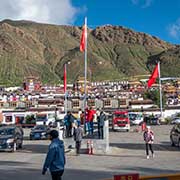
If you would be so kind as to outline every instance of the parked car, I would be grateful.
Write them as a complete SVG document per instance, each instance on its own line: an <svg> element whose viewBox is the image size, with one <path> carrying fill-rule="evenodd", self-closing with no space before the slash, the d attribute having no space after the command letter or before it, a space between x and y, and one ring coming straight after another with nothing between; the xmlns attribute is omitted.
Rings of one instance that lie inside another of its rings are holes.
<svg viewBox="0 0 180 180"><path fill-rule="evenodd" d="M171 145L173 146L177 145L180 149L180 124L175 124L170 133L170 137Z"/></svg>
<svg viewBox="0 0 180 180"><path fill-rule="evenodd" d="M171 124L176 124L180 123L180 117L176 117L171 120Z"/></svg>
<svg viewBox="0 0 180 180"><path fill-rule="evenodd" d="M144 122L148 125L160 125L160 119L158 117L154 117L146 116L144 118Z"/></svg>
<svg viewBox="0 0 180 180"><path fill-rule="evenodd" d="M48 126L44 125L36 125L32 130L31 128L30 136L30 140L34 140L47 139L48 137L48 133L50 130L50 128Z"/></svg>
<svg viewBox="0 0 180 180"><path fill-rule="evenodd" d="M12 126L4 126L0 127L0 151L11 151L13 152L17 150L17 148L22 148L23 142L23 131L21 127L17 126L16 126L10 125Z"/></svg>
<svg viewBox="0 0 180 180"><path fill-rule="evenodd" d="M143 122L143 114L140 112L130 112L128 113L129 117L131 126L132 125L141 125Z"/></svg>

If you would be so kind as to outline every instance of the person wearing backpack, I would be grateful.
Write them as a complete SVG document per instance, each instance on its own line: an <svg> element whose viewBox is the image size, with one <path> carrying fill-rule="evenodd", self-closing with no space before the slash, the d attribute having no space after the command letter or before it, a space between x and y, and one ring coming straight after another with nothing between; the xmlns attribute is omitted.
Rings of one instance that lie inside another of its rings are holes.
<svg viewBox="0 0 180 180"><path fill-rule="evenodd" d="M147 126L145 132L143 133L143 137L145 142L146 148L146 156L148 160L149 158L149 149L150 149L153 159L154 157L153 143L154 141L154 134L150 127L151 126Z"/></svg>

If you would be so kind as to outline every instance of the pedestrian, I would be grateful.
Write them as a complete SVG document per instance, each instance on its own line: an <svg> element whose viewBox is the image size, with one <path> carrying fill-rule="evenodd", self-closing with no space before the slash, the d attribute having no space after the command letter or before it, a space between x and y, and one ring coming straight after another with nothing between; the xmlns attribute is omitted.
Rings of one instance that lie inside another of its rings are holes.
<svg viewBox="0 0 180 180"><path fill-rule="evenodd" d="M102 111L101 111L99 116L98 117L98 135L99 139L103 139L104 137L104 121L106 120L106 116L104 112Z"/></svg>
<svg viewBox="0 0 180 180"><path fill-rule="evenodd" d="M80 124L74 124L74 138L76 150L76 155L79 155L80 153L81 143L83 135L83 131L81 127L80 128Z"/></svg>
<svg viewBox="0 0 180 180"><path fill-rule="evenodd" d="M91 108L93 107L90 107L88 110L87 119L88 133L89 135L93 135L94 129L94 124L93 119L94 121L94 114L97 112Z"/></svg>
<svg viewBox="0 0 180 180"><path fill-rule="evenodd" d="M48 168L50 172L52 177L52 180L61 180L61 176L63 175L64 171L65 161L64 144L62 140L59 140L58 135L58 131L54 130L51 130L49 133L49 139L51 140L51 144L49 145L49 149L45 160L42 172L42 173L44 176Z"/></svg>
<svg viewBox="0 0 180 180"><path fill-rule="evenodd" d="M84 125L85 123L85 114L83 110L82 113L80 115L80 119L81 125Z"/></svg>
<svg viewBox="0 0 180 180"><path fill-rule="evenodd" d="M66 131L66 137L72 137L72 123L74 123L75 118L74 117L70 111L68 111L64 118L64 122Z"/></svg>
<svg viewBox="0 0 180 180"><path fill-rule="evenodd" d="M149 158L149 148L150 150L153 158L154 156L153 146L154 138L154 134L150 127L151 126L147 126L145 131L143 135L144 141L145 141L146 149L146 156L148 160Z"/></svg>

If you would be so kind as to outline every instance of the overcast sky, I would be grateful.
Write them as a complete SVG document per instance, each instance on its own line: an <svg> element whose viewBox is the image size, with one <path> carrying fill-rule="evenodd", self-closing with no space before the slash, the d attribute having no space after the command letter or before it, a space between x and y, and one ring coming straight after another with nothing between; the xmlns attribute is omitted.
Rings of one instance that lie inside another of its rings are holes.
<svg viewBox="0 0 180 180"><path fill-rule="evenodd" d="M0 9L0 20L8 19L17 20L28 20L45 23L58 24L73 24L76 19L76 15L80 12L80 8L73 7L73 6L70 0L1 0Z"/></svg>

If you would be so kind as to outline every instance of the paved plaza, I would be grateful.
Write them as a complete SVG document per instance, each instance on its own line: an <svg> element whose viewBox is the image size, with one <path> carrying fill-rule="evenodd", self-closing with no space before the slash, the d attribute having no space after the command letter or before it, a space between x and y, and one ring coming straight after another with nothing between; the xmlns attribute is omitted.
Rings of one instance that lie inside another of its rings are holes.
<svg viewBox="0 0 180 180"><path fill-rule="evenodd" d="M110 152L107 154L93 154L95 155L82 154L76 157L73 150L69 151L66 147L66 156L67 162L65 172L63 178L65 180L98 180L110 178L115 174L126 173L139 173L142 175L158 174L171 173L175 173L180 172L180 163L179 159L180 155L180 149L176 147L170 147L169 133L172 126L164 125L159 126L151 126L155 133L155 143L154 141L155 159L151 158L147 161L145 154L145 148L141 132L136 132L132 131L128 132L110 132ZM48 172L46 176L41 175L41 170L48 147L49 141L30 141L26 136L25 139L23 149L18 151L14 153L10 153L0 152L0 180L31 180L35 179L42 180L46 180L50 179L50 175ZM64 141L66 145L72 144L74 147L73 140L69 139ZM85 146L87 140L84 140L83 149ZM26 134L29 132L26 130Z"/></svg>

